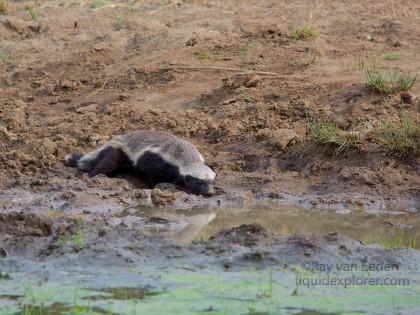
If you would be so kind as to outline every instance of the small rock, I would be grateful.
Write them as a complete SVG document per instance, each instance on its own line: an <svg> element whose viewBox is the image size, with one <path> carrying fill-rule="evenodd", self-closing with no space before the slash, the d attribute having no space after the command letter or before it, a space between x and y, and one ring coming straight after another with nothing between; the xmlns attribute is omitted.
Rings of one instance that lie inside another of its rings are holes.
<svg viewBox="0 0 420 315"><path fill-rule="evenodd" d="M146 218L146 223L149 224L168 224L172 221L167 218L159 216L151 216L153 217Z"/></svg>
<svg viewBox="0 0 420 315"><path fill-rule="evenodd" d="M96 44L93 48L93 51L98 52L106 51L108 47L108 45L104 43L100 43Z"/></svg>
<svg viewBox="0 0 420 315"><path fill-rule="evenodd" d="M6 280L10 280L11 278L11 277L8 273L1 271L0 272L0 279Z"/></svg>
<svg viewBox="0 0 420 315"><path fill-rule="evenodd" d="M14 129L20 128L24 128L27 126L25 109L28 105L26 103L20 100L16 100L13 105L14 106L10 106L9 110L5 111L4 116L4 118L8 124L9 130Z"/></svg>
<svg viewBox="0 0 420 315"><path fill-rule="evenodd" d="M128 94L119 94L118 96L118 100L124 101L130 99L130 95Z"/></svg>
<svg viewBox="0 0 420 315"><path fill-rule="evenodd" d="M8 140L13 141L17 140L19 139L17 135L13 133L8 131L6 127L0 126L0 135L4 135Z"/></svg>
<svg viewBox="0 0 420 315"><path fill-rule="evenodd" d="M178 192L167 191L163 191L159 189L153 189L151 193L151 198L154 205L161 206L166 206L173 205L177 199L181 194L181 192L177 191Z"/></svg>
<svg viewBox="0 0 420 315"><path fill-rule="evenodd" d="M253 203L254 199L254 195L251 191L247 191L239 193L235 192L229 192L225 194L222 198L218 200L218 205L222 207L232 206L241 208L246 207L250 207Z"/></svg>
<svg viewBox="0 0 420 315"><path fill-rule="evenodd" d="M56 153L57 149L57 144L48 138L44 138L42 141L41 146L41 152L45 155L53 155Z"/></svg>
<svg viewBox="0 0 420 315"><path fill-rule="evenodd" d="M366 38L368 41L373 41L374 40L372 36L371 35L367 35Z"/></svg>
<svg viewBox="0 0 420 315"><path fill-rule="evenodd" d="M255 76L244 84L246 85L244 86L249 87L255 87L261 82L261 78L260 77L256 75L257 76Z"/></svg>
<svg viewBox="0 0 420 315"><path fill-rule="evenodd" d="M307 123L300 121L294 121L291 126L293 130L297 133L300 138L302 139L306 136L307 132Z"/></svg>
<svg viewBox="0 0 420 315"><path fill-rule="evenodd" d="M401 47L401 42L398 40L394 40L392 41L391 41L390 45L394 47Z"/></svg>
<svg viewBox="0 0 420 315"><path fill-rule="evenodd" d="M335 113L337 114L333 115L332 114L331 121L340 128L345 130L349 128L350 127L352 118L350 116L341 114L342 113Z"/></svg>
<svg viewBox="0 0 420 315"><path fill-rule="evenodd" d="M243 86L246 86L246 84L257 84L260 80L258 76L252 73L242 73L238 74L235 74L228 78L223 79L223 83L225 87L227 87L231 89L236 89ZM252 82L250 83L247 82Z"/></svg>
<svg viewBox="0 0 420 315"><path fill-rule="evenodd" d="M6 27L22 35L26 34L28 25L27 24L24 20L11 16L4 17L1 21Z"/></svg>
<svg viewBox="0 0 420 315"><path fill-rule="evenodd" d="M56 136L57 151L57 155L61 157L63 157L70 152L74 151L77 147L77 143L76 139L72 138L60 134Z"/></svg>
<svg viewBox="0 0 420 315"><path fill-rule="evenodd" d="M96 111L98 106L96 103L94 103L92 104L77 108L76 111L78 113L84 113Z"/></svg>
<svg viewBox="0 0 420 315"><path fill-rule="evenodd" d="M413 99L412 95L406 92L402 93L401 92L400 98L401 96L401 101L405 104L411 104L413 103Z"/></svg>
<svg viewBox="0 0 420 315"><path fill-rule="evenodd" d="M94 133L89 136L88 137L89 144L92 146L101 145L105 143L109 140L109 136L106 136Z"/></svg>
<svg viewBox="0 0 420 315"><path fill-rule="evenodd" d="M187 40L186 45L187 46L193 47L194 46L198 43L198 40L195 38L189 38L191 39Z"/></svg>
<svg viewBox="0 0 420 315"><path fill-rule="evenodd" d="M407 212L412 213L417 213L418 211L419 210L415 207L410 207L406 209Z"/></svg>
<svg viewBox="0 0 420 315"><path fill-rule="evenodd" d="M41 31L41 25L38 23L34 23L36 22L29 24L28 27L32 32L40 33Z"/></svg>
<svg viewBox="0 0 420 315"><path fill-rule="evenodd" d="M109 226L114 227L121 224L122 223L122 219L120 218L113 217L109 218L108 222L107 222Z"/></svg>
<svg viewBox="0 0 420 315"><path fill-rule="evenodd" d="M284 129L272 130L268 128L267 128L260 130L257 135L258 137L269 140L271 144L281 149L285 149L289 144L294 144L299 138L298 134L293 130L291 129Z"/></svg>
<svg viewBox="0 0 420 315"><path fill-rule="evenodd" d="M270 235L267 229L258 224L254 223L252 224L245 224L229 229L224 229L214 235L210 237L210 241L224 240L224 242L235 243L248 247L252 247L257 245L265 241Z"/></svg>
<svg viewBox="0 0 420 315"><path fill-rule="evenodd" d="M77 86L77 84L72 82L68 80L62 80L64 81L60 81L59 85L62 89L66 89L71 90L76 88Z"/></svg>
<svg viewBox="0 0 420 315"><path fill-rule="evenodd" d="M138 200L139 205L144 206L151 205L151 195L150 190L149 190L142 189L138 190L133 193L133 197Z"/></svg>
<svg viewBox="0 0 420 315"><path fill-rule="evenodd" d="M232 98L228 99L222 102L222 105L227 105L237 102L237 99L235 98Z"/></svg>
<svg viewBox="0 0 420 315"><path fill-rule="evenodd" d="M154 186L155 189L158 189L162 191L166 191L174 193L178 191L175 184L169 183L159 183Z"/></svg>
<svg viewBox="0 0 420 315"><path fill-rule="evenodd" d="M6 249L4 247L0 247L0 257L1 257L3 258L8 256ZM1 275L0 277L1 279Z"/></svg>
<svg viewBox="0 0 420 315"><path fill-rule="evenodd" d="M360 199L357 199L353 202L360 208L364 208L365 204L365 203L364 201Z"/></svg>

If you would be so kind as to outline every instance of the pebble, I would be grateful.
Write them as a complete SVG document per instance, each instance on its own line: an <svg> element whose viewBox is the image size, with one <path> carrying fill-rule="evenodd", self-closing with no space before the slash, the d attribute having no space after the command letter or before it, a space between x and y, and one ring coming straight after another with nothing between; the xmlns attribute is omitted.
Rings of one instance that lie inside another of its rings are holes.
<svg viewBox="0 0 420 315"><path fill-rule="evenodd" d="M417 213L418 211L418 209L414 207L410 207L406 209L407 212L412 213Z"/></svg>
<svg viewBox="0 0 420 315"><path fill-rule="evenodd" d="M76 111L78 113L85 113L89 112L96 111L98 106L96 103L95 103L85 106L77 108Z"/></svg>

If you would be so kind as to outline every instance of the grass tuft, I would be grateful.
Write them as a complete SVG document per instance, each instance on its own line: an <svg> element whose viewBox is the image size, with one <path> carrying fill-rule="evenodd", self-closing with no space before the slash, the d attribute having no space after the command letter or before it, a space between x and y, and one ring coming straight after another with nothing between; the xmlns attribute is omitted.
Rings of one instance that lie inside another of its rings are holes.
<svg viewBox="0 0 420 315"><path fill-rule="evenodd" d="M7 51L4 47L0 38L0 64L5 63L7 60L9 56L9 55Z"/></svg>
<svg viewBox="0 0 420 315"><path fill-rule="evenodd" d="M356 62L351 69L360 71L363 70L369 69L373 69L377 68L375 59L368 56L359 56Z"/></svg>
<svg viewBox="0 0 420 315"><path fill-rule="evenodd" d="M296 40L306 39L308 38L315 37L318 33L316 29L312 26L308 24L302 27L298 27L294 30L293 34L293 38Z"/></svg>
<svg viewBox="0 0 420 315"><path fill-rule="evenodd" d="M417 232L406 229L401 228L397 228L394 233L390 233L380 237L366 239L365 242L367 244L378 244L384 247L389 249L394 248L413 248L417 249L419 245L418 240L419 240L419 236Z"/></svg>
<svg viewBox="0 0 420 315"><path fill-rule="evenodd" d="M8 6L8 1L6 0L0 0L0 13L4 13L3 14L7 12Z"/></svg>
<svg viewBox="0 0 420 315"><path fill-rule="evenodd" d="M199 59L203 60L207 60L210 59L210 54L208 52L204 51L200 52L197 52L196 55Z"/></svg>
<svg viewBox="0 0 420 315"><path fill-rule="evenodd" d="M114 30L118 31L126 27L127 23L127 16L123 15L118 15L116 18L115 23L114 21L113 26Z"/></svg>
<svg viewBox="0 0 420 315"><path fill-rule="evenodd" d="M39 14L35 8L31 6L26 6L25 9L30 16L32 20L37 20L39 18Z"/></svg>
<svg viewBox="0 0 420 315"><path fill-rule="evenodd" d="M408 91L416 82L416 76L412 76L408 74L399 73L393 70L390 70L386 72L381 72L380 70L372 68L367 70L366 73L368 85L377 91L383 94L390 94L404 91Z"/></svg>
<svg viewBox="0 0 420 315"><path fill-rule="evenodd" d="M84 248L85 244L85 241L83 231L81 226L78 226L76 231L75 232L72 237L73 243L74 246L76 250L80 250Z"/></svg>
<svg viewBox="0 0 420 315"><path fill-rule="evenodd" d="M398 52L388 52L383 55L383 57L384 59L390 61L400 60L401 58L401 54Z"/></svg>
<svg viewBox="0 0 420 315"><path fill-rule="evenodd" d="M389 150L403 156L407 155L411 153L418 154L420 153L420 121L416 119L404 117L400 124L392 124L386 121L382 123L380 128L377 133L377 136L381 144Z"/></svg>
<svg viewBox="0 0 420 315"><path fill-rule="evenodd" d="M100 8L105 5L105 1L103 0L95 0L91 3L90 7L93 9L97 9Z"/></svg>
<svg viewBox="0 0 420 315"><path fill-rule="evenodd" d="M332 145L335 149L334 153L335 155L347 150L361 147L360 146L360 137L358 133L354 132L343 132L339 130L337 126L330 122L323 121L319 122L310 122L309 127L310 134L312 139L317 143L322 144L327 144Z"/></svg>
<svg viewBox="0 0 420 315"><path fill-rule="evenodd" d="M247 55L249 51L257 46L256 43L248 43L244 45L243 44L240 48L239 46L239 51L238 49L240 55L243 56L243 57Z"/></svg>

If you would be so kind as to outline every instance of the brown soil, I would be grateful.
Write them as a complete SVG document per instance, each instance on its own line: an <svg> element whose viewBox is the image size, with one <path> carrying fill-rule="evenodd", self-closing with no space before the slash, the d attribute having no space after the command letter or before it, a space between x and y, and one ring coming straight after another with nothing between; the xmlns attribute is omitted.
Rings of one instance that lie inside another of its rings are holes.
<svg viewBox="0 0 420 315"><path fill-rule="evenodd" d="M388 199L409 199L419 202L419 157L399 158L387 152L371 137L365 138L360 149L333 156L330 149L312 144L307 133L307 115L334 120L342 129L367 131L379 125L382 119L397 121L405 114L419 116L420 84L411 89L411 104L403 104L400 95L383 96L366 88L364 72L354 69L360 60L375 60L378 65L419 73L420 5L419 1L364 1L362 6L356 1L215 1L113 1L97 9L91 7L92 1L49 1L11 2L6 15L0 15L0 49L6 60L0 66L0 188L42 189L54 175L63 178L57 189L64 189L74 177L73 186L84 186L86 178L63 166L63 157L70 152L91 150L114 135L137 129L154 129L170 131L195 143L218 174L220 190L250 189L263 195L276 196L283 193L303 194L312 193L344 195L340 200L345 200L355 193ZM293 28L309 22L319 31L317 37L294 41ZM387 61L381 56L388 51L400 51L402 60ZM34 21L24 9L31 4L40 15ZM269 71L280 75L248 74L247 70ZM219 70L230 67L239 70Z"/></svg>

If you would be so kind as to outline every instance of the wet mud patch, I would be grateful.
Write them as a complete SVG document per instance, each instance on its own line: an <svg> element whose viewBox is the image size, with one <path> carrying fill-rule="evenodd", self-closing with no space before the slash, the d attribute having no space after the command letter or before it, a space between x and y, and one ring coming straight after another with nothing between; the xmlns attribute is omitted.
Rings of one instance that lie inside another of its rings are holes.
<svg viewBox="0 0 420 315"><path fill-rule="evenodd" d="M0 214L0 234L7 234L17 236L28 236L43 237L48 236L52 234L52 221L47 218L43 218L33 214L17 213Z"/></svg>
<svg viewBox="0 0 420 315"><path fill-rule="evenodd" d="M114 313L102 308L96 307L85 307L78 305L73 305L65 303L61 303L55 302L50 305L46 306L41 306L30 304L26 304L22 305L20 309L14 314L53 314L62 315L70 313L79 313L108 314L113 315L118 313Z"/></svg>
<svg viewBox="0 0 420 315"><path fill-rule="evenodd" d="M219 232L215 235L210 238L211 241L223 240L227 242L236 243L241 244L239 245L250 247L262 242L268 239L269 235L269 231L268 231L260 225L256 224L251 224L247 225L241 225L238 227L228 230L223 230Z"/></svg>
<svg viewBox="0 0 420 315"><path fill-rule="evenodd" d="M88 297L84 297L84 299L95 300L142 300L149 296L152 296L158 294L157 292L154 292L145 288L127 287L106 287L99 290L91 290L102 294L98 295L89 295Z"/></svg>
<svg viewBox="0 0 420 315"><path fill-rule="evenodd" d="M371 213L349 208L338 210L320 210L299 208L280 200L261 202L250 192L225 192L208 200L180 193L173 186L166 184L155 188L166 193L159 207L152 198L153 190L129 187L123 188L124 179L100 177L86 180L82 187L80 179L66 181L66 207L62 206L62 189L56 189L56 184L65 185L58 176L43 184L32 186L33 192L2 191L9 201L3 203L2 223L11 221L18 234L12 235L13 244L1 238L1 246L7 253L0 261L0 269L5 276L0 281L0 291L8 297L0 298L0 306L12 314L27 309L67 313L75 311L120 314L133 314L133 310L155 314L165 314L179 307L191 314L207 310L232 314L246 314L250 309L274 315L280 309L286 314L321 309L323 298L304 286L296 284L296 277L307 274L302 266L312 266L313 262L325 264L386 264L398 266L398 275L409 273L411 281L417 281L416 271L420 263L419 251L410 248L400 249L392 247L410 246L409 236L397 231L410 231L409 225L418 226L414 212L381 210ZM338 293L335 304L327 308L329 314L340 311L371 310L376 303L360 304L356 310L350 302L342 300ZM410 315L410 308L416 305L411 299L417 288L415 284L408 287L398 287L394 294L408 298L400 306ZM355 300L366 294L363 288L358 288L349 296ZM371 243L379 243L386 247L367 245L355 239L369 240L372 235ZM337 294L334 290L322 287L323 294ZM35 231L25 228L26 221L34 224ZM20 213L15 210L25 206L29 212ZM385 297L388 291L377 291L378 296ZM391 242L392 238L408 240L400 242ZM389 309L390 305L381 305L381 310ZM276 304L280 296L283 301L281 305ZM345 233L353 239L333 232ZM383 235L390 235L391 239L384 240ZM23 228L16 227L23 221ZM390 274L379 274L384 278Z"/></svg>
<svg viewBox="0 0 420 315"><path fill-rule="evenodd" d="M403 314L415 314L418 303L420 251L405 249L386 250L378 246L368 246L337 234L330 234L326 236L300 235L266 238L262 228L255 225L244 225L223 232L206 242L199 242L183 248L172 245L161 246L169 240L134 236L134 231L123 233L121 225L114 227L112 238L106 238L101 247L91 244L76 255L67 252L60 256L51 256L40 261L17 261L12 258L0 260L0 268L10 274L10 280L0 281L1 292L13 298L0 297L0 306L4 314L12 314L24 310L59 312L93 312L111 314L130 314L141 311L150 314L166 314L178 308L185 314L196 314L204 311L237 314L257 313L276 314L281 310L284 314L308 313L325 314L364 312L376 314L392 309L392 303L382 303L390 293L381 286L362 286L350 285L346 288L325 286L307 286L307 281L328 277L346 278L367 276L363 269L343 272L343 266L373 266L369 274L377 279L383 279L390 276L396 279L407 277L412 281L408 286L392 286L392 295ZM111 250L122 246L124 239L132 243L123 249L131 253L130 260L123 264L116 258L127 258L127 252ZM380 266L393 266L391 271L379 270ZM370 297L373 291L375 298L363 299L368 293ZM327 273L325 267L329 266L333 269ZM29 276L25 271L29 269L33 271ZM325 295L335 299L326 299ZM264 238L255 237L263 234ZM250 235L254 236L250 243Z"/></svg>

